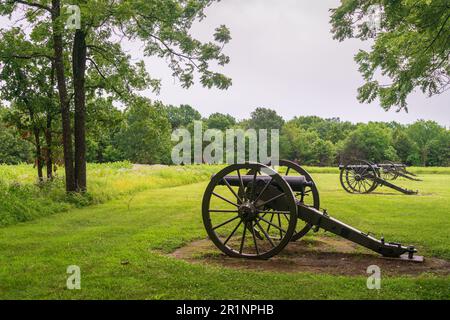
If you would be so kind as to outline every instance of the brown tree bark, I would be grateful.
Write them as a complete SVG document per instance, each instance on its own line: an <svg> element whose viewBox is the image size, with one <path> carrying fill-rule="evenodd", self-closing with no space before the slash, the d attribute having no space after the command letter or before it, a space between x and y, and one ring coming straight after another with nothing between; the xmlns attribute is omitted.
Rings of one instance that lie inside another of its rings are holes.
<svg viewBox="0 0 450 320"><path fill-rule="evenodd" d="M63 48L62 26L58 21L61 15L61 0L52 0L52 21L53 33L54 61L60 102L62 121L64 158L66 181L66 192L77 192L74 170L73 155L72 135L70 119L70 103L68 97L65 73L64 67Z"/></svg>
<svg viewBox="0 0 450 320"><path fill-rule="evenodd" d="M47 115L47 123L45 132L46 150L46 171L48 181L53 179L53 169L52 148L52 118L50 112L48 112Z"/></svg>
<svg viewBox="0 0 450 320"><path fill-rule="evenodd" d="M33 130L35 141L36 160L35 161L37 167L39 183L44 181L43 174L43 165L42 152L40 140L40 130L37 128L33 128Z"/></svg>
<svg viewBox="0 0 450 320"><path fill-rule="evenodd" d="M31 126L30 130L31 130L34 136L35 142L35 165L37 169L39 182L43 182L43 169L42 152L40 140L40 129L37 125L35 121L35 118L33 109L29 101L25 97L24 101L27 106L28 109Z"/></svg>
<svg viewBox="0 0 450 320"><path fill-rule="evenodd" d="M55 82L55 67L53 62L51 66L50 83L50 89L48 93L49 102L50 104L47 111L46 118L45 143L46 141L46 172L48 180L53 180L53 172L52 145L53 141L52 136L52 129L53 115L52 117L53 107L54 90Z"/></svg>
<svg viewBox="0 0 450 320"><path fill-rule="evenodd" d="M73 62L73 82L74 88L75 120L74 125L75 147L75 176L78 192L85 192L87 189L86 166L86 128L85 124L86 118L86 106L85 83L85 78L87 57L86 36L85 32L82 30L76 30L73 46L72 58Z"/></svg>

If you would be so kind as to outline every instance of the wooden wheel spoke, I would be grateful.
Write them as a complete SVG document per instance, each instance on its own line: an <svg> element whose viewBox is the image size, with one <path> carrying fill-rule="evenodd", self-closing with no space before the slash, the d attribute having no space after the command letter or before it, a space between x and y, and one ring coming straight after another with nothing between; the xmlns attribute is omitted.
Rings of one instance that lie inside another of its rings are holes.
<svg viewBox="0 0 450 320"><path fill-rule="evenodd" d="M283 193L282 193L265 202L257 206L258 208L261 207L262 207L282 197L286 195Z"/></svg>
<svg viewBox="0 0 450 320"><path fill-rule="evenodd" d="M270 225L271 226L281 231L282 232L287 233L287 231L285 230L273 223L268 221L268 220L265 219L260 217L260 219L256 221L260 222L258 221L263 221Z"/></svg>
<svg viewBox="0 0 450 320"><path fill-rule="evenodd" d="M269 236L265 230L260 224L258 220L257 219L256 223L263 233L264 235L272 246L273 247L275 247L275 245L272 240L270 236Z"/></svg>
<svg viewBox="0 0 450 320"><path fill-rule="evenodd" d="M255 204L261 197L267 189L272 182L273 181L273 177L271 177L270 181L267 182L263 189L259 194L258 197L254 200Z"/></svg>
<svg viewBox="0 0 450 320"><path fill-rule="evenodd" d="M270 221L272 223L275 216L275 215L272 214ZM269 233L271 225L269 224L267 228L267 233Z"/></svg>
<svg viewBox="0 0 450 320"><path fill-rule="evenodd" d="M244 228L243 235L241 241L239 253L242 254L244 246L245 239L246 235L247 225L248 224L244 223Z"/></svg>
<svg viewBox="0 0 450 320"><path fill-rule="evenodd" d="M280 215L278 215L278 222L280 229L280 240L282 239L283 235L282 231L281 230L282 225Z"/></svg>
<svg viewBox="0 0 450 320"><path fill-rule="evenodd" d="M228 188L236 198L241 205L243 202L241 198L239 196L233 189L229 183L225 178L225 177L221 180L223 180Z"/></svg>
<svg viewBox="0 0 450 320"><path fill-rule="evenodd" d="M218 198L236 207L240 207L238 205L229 200L218 194L214 192L212 194Z"/></svg>
<svg viewBox="0 0 450 320"><path fill-rule="evenodd" d="M235 217L224 222L213 228L213 230L216 230L230 223L239 218L239 215Z"/></svg>
<svg viewBox="0 0 450 320"><path fill-rule="evenodd" d="M237 170L239 181L241 191L242 189L243 200L247 199L246 198L245 191L245 189L242 177L240 171L241 170Z"/></svg>
<svg viewBox="0 0 450 320"><path fill-rule="evenodd" d="M236 232L242 223L242 219L239 223L228 237L224 243L225 246Z"/></svg>
<svg viewBox="0 0 450 320"><path fill-rule="evenodd" d="M258 254L259 256L259 250L256 238L255 232L254 225L252 225L251 228L253 240L255 247L257 256Z"/></svg>
<svg viewBox="0 0 450 320"><path fill-rule="evenodd" d="M255 170L255 172L253 176L252 185L251 193L250 198L250 200L254 199L255 195L256 183L256 179L258 174L258 170Z"/></svg>

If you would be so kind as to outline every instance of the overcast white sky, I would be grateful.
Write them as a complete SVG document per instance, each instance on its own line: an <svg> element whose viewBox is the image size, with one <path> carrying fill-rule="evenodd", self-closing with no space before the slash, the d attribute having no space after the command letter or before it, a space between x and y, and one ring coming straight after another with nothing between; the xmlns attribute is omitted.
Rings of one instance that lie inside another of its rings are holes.
<svg viewBox="0 0 450 320"><path fill-rule="evenodd" d="M231 30L233 40L226 47L225 51L231 58L231 63L224 68L217 69L233 78L233 85L229 90L223 91L215 89L210 90L197 85L188 90L181 88L180 84L172 78L171 73L165 62L155 58L145 58L147 68L153 77L162 79L162 89L159 97L150 92L144 93L151 98L160 100L167 104L189 104L197 109L205 116L215 112L228 113L239 119L248 118L255 107L266 107L274 109L287 120L298 115L315 115L323 117L338 117L355 122L382 121L398 121L402 123L411 123L418 119L434 120L443 125L450 126L450 92L429 99L420 92L413 94L409 100L409 113L382 110L376 102L369 105L357 103L357 89L363 82L353 58L360 48L366 48L370 45L353 39L340 43L331 38L329 20L329 9L339 5L339 0L285 0L281 1L269 0L223 0L207 9L207 19L195 26L193 32L200 40L210 41L216 27L225 23ZM126 44L126 49L137 58L142 57L142 44ZM0 19L0 26L10 25L4 19Z"/></svg>
<svg viewBox="0 0 450 320"><path fill-rule="evenodd" d="M420 92L413 94L409 100L409 113L382 110L377 103L369 104L359 104L356 98L357 89L363 82L353 58L359 49L369 45L354 39L341 43L333 39L330 33L329 14L328 9L338 6L340 0L285 0L281 1L269 0L224 0L210 7L207 11L207 19L195 27L194 34L203 40L211 40L215 27L225 23L231 30L233 40L226 47L225 51L231 58L231 63L221 70L233 78L233 86L226 91L204 89L199 84L188 90L182 89L178 83L171 78L171 73L164 63L155 59L146 59L149 70L154 77L163 79L163 86L159 97L149 93L150 97L172 104L189 104L195 107L205 116L215 112L228 113L240 119L249 117L251 111L258 107L266 107L273 108L286 119L299 115L317 115L323 117L335 117L356 122L367 122L372 120L387 121L395 120L404 123L409 123L419 119L435 120L444 125L450 126L450 92L429 99ZM141 48L137 45L129 48L136 53Z"/></svg>

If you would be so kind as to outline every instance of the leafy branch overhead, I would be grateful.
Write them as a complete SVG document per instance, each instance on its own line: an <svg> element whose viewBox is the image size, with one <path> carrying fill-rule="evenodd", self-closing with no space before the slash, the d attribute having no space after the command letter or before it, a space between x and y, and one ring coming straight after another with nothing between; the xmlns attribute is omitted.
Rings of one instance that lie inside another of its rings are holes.
<svg viewBox="0 0 450 320"><path fill-rule="evenodd" d="M359 65L359 69L366 83L359 89L358 99L362 102L371 102L378 98L383 108L387 110L394 106L407 111L407 98L415 89L419 89L430 97L444 92L450 88L450 2L446 0L401 0L397 1L379 0L342 0L340 7L331 10L332 14L331 21L334 38L340 41L351 38L363 40L373 39L373 44L370 51L360 50L355 59ZM380 8L379 23L379 29L375 31L369 27L368 21L374 7Z"/></svg>
<svg viewBox="0 0 450 320"><path fill-rule="evenodd" d="M143 62L133 63L133 59L124 49L122 45L124 41L142 43L144 56L155 56L165 59L173 72L173 76L178 79L183 87L188 88L193 85L197 73L202 85L209 88L227 89L232 83L231 79L221 73L213 71L213 67L224 66L230 62L230 58L223 53L223 48L231 39L230 31L223 25L216 28L213 41L204 43L191 36L191 29L194 23L200 21L205 17L204 10L216 0L177 1L173 0L138 0L128 1L106 0L88 1L79 0L77 1L62 1L62 5L78 5L81 10L82 27L87 36L86 41L88 49L88 67L90 74L88 89L101 89L123 98L134 91L151 88L157 92L160 88L160 81L152 78L146 70ZM30 1L0 0L0 15L8 15L14 13L25 12L21 20L27 20L32 27L31 40L41 43L51 41L48 37L49 17L52 11L51 1L40 0ZM51 58L51 51L39 49L38 51L19 54L15 53L11 57L33 58L37 56L46 56ZM68 18L68 14L64 9L59 19L62 30ZM64 33L68 46L72 42L70 29Z"/></svg>

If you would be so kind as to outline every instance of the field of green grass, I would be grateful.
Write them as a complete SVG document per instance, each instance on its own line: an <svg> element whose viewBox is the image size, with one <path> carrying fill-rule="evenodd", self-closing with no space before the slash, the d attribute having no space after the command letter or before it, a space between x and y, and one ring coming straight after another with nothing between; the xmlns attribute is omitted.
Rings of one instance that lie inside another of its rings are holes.
<svg viewBox="0 0 450 320"><path fill-rule="evenodd" d="M12 166L0 165L0 227L27 221L61 212L65 212L76 207L83 207L102 203L119 197L130 196L142 191L184 185L206 180L217 170L213 167L203 166L169 167L157 166L134 166L127 162L120 162L109 164L88 164L89 178L89 193L83 196L67 195L64 190L64 177L59 176L51 183L36 184L36 171L32 166L26 165Z"/></svg>
<svg viewBox="0 0 450 320"><path fill-rule="evenodd" d="M89 167L90 192L86 199L72 199L64 194L61 181L49 186L37 187L33 185L34 171L28 166L0 167L0 249L0 299L450 299L450 277L432 275L383 277L381 290L367 290L365 277L337 276L300 272L288 273L231 269L218 266L192 264L164 255L190 242L206 237L201 217L201 199L209 177L218 168L205 166L191 167L134 167L126 163L110 165L93 165ZM411 169L421 175L423 183L401 180L399 184L421 192L419 196L405 196L383 188L375 195L350 195L341 190L336 169L311 169L321 194L322 205L333 216L364 231L372 231L378 236L384 235L387 240L417 245L421 255L450 260L450 173L445 168L421 169ZM70 264L81 267L81 290L66 289L67 268ZM42 209L47 205L51 207L47 210Z"/></svg>

